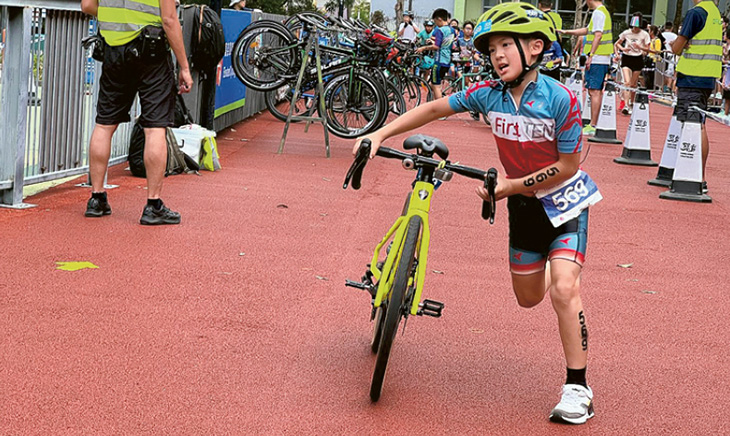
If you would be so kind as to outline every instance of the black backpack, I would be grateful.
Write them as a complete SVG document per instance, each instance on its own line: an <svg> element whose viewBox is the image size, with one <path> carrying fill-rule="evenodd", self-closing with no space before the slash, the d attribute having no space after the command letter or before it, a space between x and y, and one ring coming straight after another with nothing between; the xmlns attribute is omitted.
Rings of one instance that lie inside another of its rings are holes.
<svg viewBox="0 0 730 436"><path fill-rule="evenodd" d="M225 51L225 41L222 23L218 14L207 6L195 6L193 33L191 52L191 58L192 68L204 72L208 72L220 62L224 55Z"/></svg>
<svg viewBox="0 0 730 436"><path fill-rule="evenodd" d="M168 155L165 176L175 174L198 172L200 168L198 163L182 152L170 128L166 129L166 138ZM145 135L138 119L134 124L130 140L128 155L129 168L133 176L144 178L146 177L146 171L144 161ZM180 95L176 97L175 118L175 125L180 125L191 122L190 115Z"/></svg>

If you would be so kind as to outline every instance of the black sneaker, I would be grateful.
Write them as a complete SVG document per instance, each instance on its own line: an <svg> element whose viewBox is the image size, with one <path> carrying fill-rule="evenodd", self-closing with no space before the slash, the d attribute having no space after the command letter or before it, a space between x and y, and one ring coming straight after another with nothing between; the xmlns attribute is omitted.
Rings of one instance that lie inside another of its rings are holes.
<svg viewBox="0 0 730 436"><path fill-rule="evenodd" d="M177 212L172 211L163 204L159 210L150 205L146 205L143 211L143 213L140 219L140 224L145 225L156 225L175 224L179 224L181 220L181 215Z"/></svg>
<svg viewBox="0 0 730 436"><path fill-rule="evenodd" d="M112 211L108 201L91 197L87 203L87 208L85 214L86 217L101 217L105 215L111 215Z"/></svg>

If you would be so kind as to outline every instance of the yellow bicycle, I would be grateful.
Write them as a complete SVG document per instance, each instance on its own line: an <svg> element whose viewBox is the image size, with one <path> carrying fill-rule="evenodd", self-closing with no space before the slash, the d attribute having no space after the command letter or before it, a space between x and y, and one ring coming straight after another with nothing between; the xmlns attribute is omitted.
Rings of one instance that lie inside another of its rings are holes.
<svg viewBox="0 0 730 436"><path fill-rule="evenodd" d="M444 143L438 139L422 135L415 135L406 139L403 145L405 150L416 150L415 155L381 146L375 154L382 157L401 160L404 168L417 171L412 191L407 199L402 213L375 248L372 260L360 282L346 280L346 285L367 291L371 297L371 321L375 321L371 348L377 355L370 391L371 401L376 402L380 397L388 361L397 330L402 318L406 324L409 315L441 316L444 304L440 302L426 299L421 302L430 238L430 230L428 218L432 196L436 188L443 182L449 181L454 173L482 181L490 196L490 200L483 202L482 217L494 223L495 204L494 195L497 179L497 170L493 168L487 171L451 163L447 159L449 152ZM356 190L360 188L362 173L370 154L371 142L366 138L361 143L354 161L347 174L343 187L345 189L350 185ZM381 253L385 247L385 259L381 261ZM433 159L435 153L440 159Z"/></svg>

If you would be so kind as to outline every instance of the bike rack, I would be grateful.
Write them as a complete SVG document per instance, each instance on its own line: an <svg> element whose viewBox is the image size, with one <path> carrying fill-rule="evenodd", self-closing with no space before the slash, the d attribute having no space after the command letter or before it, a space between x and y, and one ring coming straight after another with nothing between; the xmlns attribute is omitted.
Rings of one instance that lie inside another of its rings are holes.
<svg viewBox="0 0 730 436"><path fill-rule="evenodd" d="M306 121L305 134L309 127L312 122L321 122L324 130L326 157L330 158L330 152L328 130L325 112L325 108L323 86L323 82L319 44L319 34L318 30L315 26L309 34L304 56L296 84L295 90L292 96L289 112L281 140L279 148L277 153L282 155L288 131L291 121ZM316 61L317 81L318 102L321 116L299 116L293 115L294 109L298 100L301 95L301 86L312 50Z"/></svg>

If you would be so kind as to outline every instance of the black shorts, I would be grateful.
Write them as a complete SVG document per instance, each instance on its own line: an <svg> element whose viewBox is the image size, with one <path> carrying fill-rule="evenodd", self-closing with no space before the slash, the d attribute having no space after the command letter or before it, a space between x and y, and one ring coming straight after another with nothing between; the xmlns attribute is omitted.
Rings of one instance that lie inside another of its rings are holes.
<svg viewBox="0 0 730 436"><path fill-rule="evenodd" d="M676 105L673 113L676 117L678 121L687 121L690 106L696 106L703 110L707 110L708 102L709 97L713 90L709 88L678 88ZM703 125L705 122L705 115L701 114L700 121Z"/></svg>
<svg viewBox="0 0 730 436"><path fill-rule="evenodd" d="M97 109L96 123L103 125L115 125L130 121L130 109L138 92L141 108L140 125L147 128L166 127L173 126L176 89L172 60L169 54L154 61L144 60L139 57L139 44L136 40L122 46L106 46L102 71Z"/></svg>
<svg viewBox="0 0 730 436"><path fill-rule="evenodd" d="M624 67L628 68L633 72L637 72L641 71L644 67L644 60L643 56L633 56L625 54L621 56L621 67L624 68Z"/></svg>
<svg viewBox="0 0 730 436"><path fill-rule="evenodd" d="M575 218L556 228L552 225L541 203L537 198L520 195L509 196L507 204L509 215L509 245L514 249L547 255L551 245L558 236L568 233L574 233L579 231L579 220Z"/></svg>
<svg viewBox="0 0 730 436"><path fill-rule="evenodd" d="M451 67L447 66L441 66L436 64L432 67L431 82L436 85L440 85L443 79L448 73Z"/></svg>
<svg viewBox="0 0 730 436"><path fill-rule="evenodd" d="M729 100L730 98L730 89L725 89L722 94L723 100Z"/></svg>

